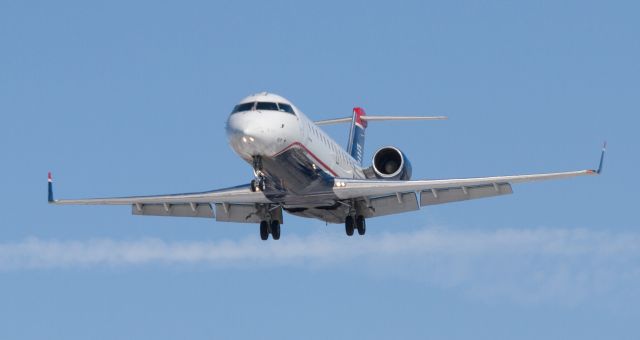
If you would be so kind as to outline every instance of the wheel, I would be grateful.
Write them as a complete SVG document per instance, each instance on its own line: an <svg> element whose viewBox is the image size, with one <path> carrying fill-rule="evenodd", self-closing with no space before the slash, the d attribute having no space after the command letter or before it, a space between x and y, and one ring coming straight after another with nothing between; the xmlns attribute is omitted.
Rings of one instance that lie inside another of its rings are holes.
<svg viewBox="0 0 640 340"><path fill-rule="evenodd" d="M269 226L267 221L261 221L260 226L260 236L263 241L268 239L269 232L268 228Z"/></svg>
<svg viewBox="0 0 640 340"><path fill-rule="evenodd" d="M365 219L362 215L358 215L356 218L356 226L359 235L364 235L366 231L366 223Z"/></svg>
<svg viewBox="0 0 640 340"><path fill-rule="evenodd" d="M273 239L275 240L279 240L281 232L280 223L278 220L275 220L271 222L271 234Z"/></svg>
<svg viewBox="0 0 640 340"><path fill-rule="evenodd" d="M258 186L260 190L264 192L266 189L266 180L264 178L260 178L258 182Z"/></svg>
<svg viewBox="0 0 640 340"><path fill-rule="evenodd" d="M345 229L346 233L348 236L352 236L354 233L354 220L352 216L347 216L345 220Z"/></svg>
<svg viewBox="0 0 640 340"><path fill-rule="evenodd" d="M256 192L256 181L254 178L252 181L251 179L250 189L252 192Z"/></svg>

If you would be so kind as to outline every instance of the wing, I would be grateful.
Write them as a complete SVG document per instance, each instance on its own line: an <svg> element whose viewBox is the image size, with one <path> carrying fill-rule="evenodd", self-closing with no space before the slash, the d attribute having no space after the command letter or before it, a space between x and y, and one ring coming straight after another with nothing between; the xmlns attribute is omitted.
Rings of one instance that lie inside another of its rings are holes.
<svg viewBox="0 0 640 340"><path fill-rule="evenodd" d="M248 185L243 185L234 187L210 191L191 193L185 193L161 195L119 197L99 198L50 200L49 203L59 205L124 205L147 204L168 204L191 203L235 203L239 204L244 203L269 203L270 201L266 198L262 192L251 192Z"/></svg>
<svg viewBox="0 0 640 340"><path fill-rule="evenodd" d="M225 211L231 206L238 206L251 205L270 202L262 192L251 192L249 185L242 185L218 190L190 193L185 193L161 195L120 197L75 199L54 199L51 173L49 173L48 182L48 203L58 205L131 205L133 214L142 215L177 216L204 217L214 217L212 203L215 203L215 209L219 204Z"/></svg>
<svg viewBox="0 0 640 340"><path fill-rule="evenodd" d="M594 175L601 174L606 144L603 148L598 169L551 173L455 179L421 180L398 181L378 180L336 179L335 183L334 192L342 200L352 199L364 213L365 217L374 217L415 210L422 206L474 199L508 194L512 193L511 184Z"/></svg>
<svg viewBox="0 0 640 340"><path fill-rule="evenodd" d="M448 190L456 188L464 191L469 188L485 186L496 186L502 184L507 184L528 182L545 180L567 178L586 175L593 175L598 173L594 170L584 170L580 171L539 174L507 176L486 177L458 179L420 180L399 181L338 179L334 191L340 199L349 199L361 197L381 196L399 193L426 191L437 192L443 190Z"/></svg>

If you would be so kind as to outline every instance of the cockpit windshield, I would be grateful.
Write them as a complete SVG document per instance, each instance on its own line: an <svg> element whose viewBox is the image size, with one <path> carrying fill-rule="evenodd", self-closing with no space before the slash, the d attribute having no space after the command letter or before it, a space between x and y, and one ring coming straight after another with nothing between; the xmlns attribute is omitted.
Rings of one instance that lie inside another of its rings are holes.
<svg viewBox="0 0 640 340"><path fill-rule="evenodd" d="M256 110L265 110L278 111L278 107L276 103L270 102L257 102L256 106Z"/></svg>
<svg viewBox="0 0 640 340"><path fill-rule="evenodd" d="M293 109L291 105L282 103L278 103L279 109L279 111L286 112L291 114L295 114Z"/></svg>
<svg viewBox="0 0 640 340"><path fill-rule="evenodd" d="M236 105L233 110L232 114L239 112L249 111L253 110L268 111L276 111L285 112L291 114L295 114L294 110L291 105L282 103L266 102L250 102L248 103L244 103Z"/></svg>
<svg viewBox="0 0 640 340"><path fill-rule="evenodd" d="M232 112L232 114L234 113L246 111L249 111L253 109L255 103L253 102L248 102L250 103L245 103L239 104L235 106Z"/></svg>

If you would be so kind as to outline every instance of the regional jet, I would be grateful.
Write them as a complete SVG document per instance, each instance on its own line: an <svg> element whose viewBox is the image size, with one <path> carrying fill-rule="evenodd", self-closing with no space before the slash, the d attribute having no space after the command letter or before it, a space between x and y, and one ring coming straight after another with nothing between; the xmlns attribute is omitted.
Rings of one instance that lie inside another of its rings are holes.
<svg viewBox="0 0 640 340"><path fill-rule="evenodd" d="M291 102L280 96L264 92L243 98L233 109L226 122L226 134L231 148L253 168L253 179L247 184L211 191L162 195L82 199L54 199L51 172L48 179L48 202L57 205L130 205L134 215L140 215L214 218L220 222L258 223L261 240L267 240L271 236L275 241L280 238L284 212L303 217L319 219L328 223L344 224L347 236L352 236L356 230L360 236L366 233L366 220L375 217L414 211L426 206L508 194L512 193L512 184L526 182L600 174L606 146L602 150L598 170L590 170L522 175L469 178L411 180L412 167L405 153L393 146L382 147L374 153L369 167L363 166L365 131L369 123L384 121L441 120L447 117L401 116L385 116L367 115L361 107L354 108L350 117L313 121ZM350 123L350 134L346 149L339 146L320 126L341 123Z"/></svg>

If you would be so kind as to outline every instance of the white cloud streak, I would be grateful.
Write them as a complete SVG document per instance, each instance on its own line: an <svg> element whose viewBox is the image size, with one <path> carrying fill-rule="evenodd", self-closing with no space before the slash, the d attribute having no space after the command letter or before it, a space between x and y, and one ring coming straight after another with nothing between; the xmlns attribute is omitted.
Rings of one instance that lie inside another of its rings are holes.
<svg viewBox="0 0 640 340"><path fill-rule="evenodd" d="M505 229L489 231L430 228L412 232L383 234L349 238L338 234L317 234L306 237L284 235L282 240L263 242L254 237L239 240L170 242L157 239L144 239L132 241L105 239L82 241L62 241L33 238L11 243L0 243L0 270L6 271L30 269L116 267L156 264L187 265L199 265L219 267L289 266L325 270L338 267L360 270L374 276L402 278L424 282L431 286L446 289L457 289L476 298L491 300L505 297L527 303L553 299L559 299L569 302L583 300L599 294L611 294L621 287L637 295L640 284L640 233L617 233L579 229Z"/></svg>

